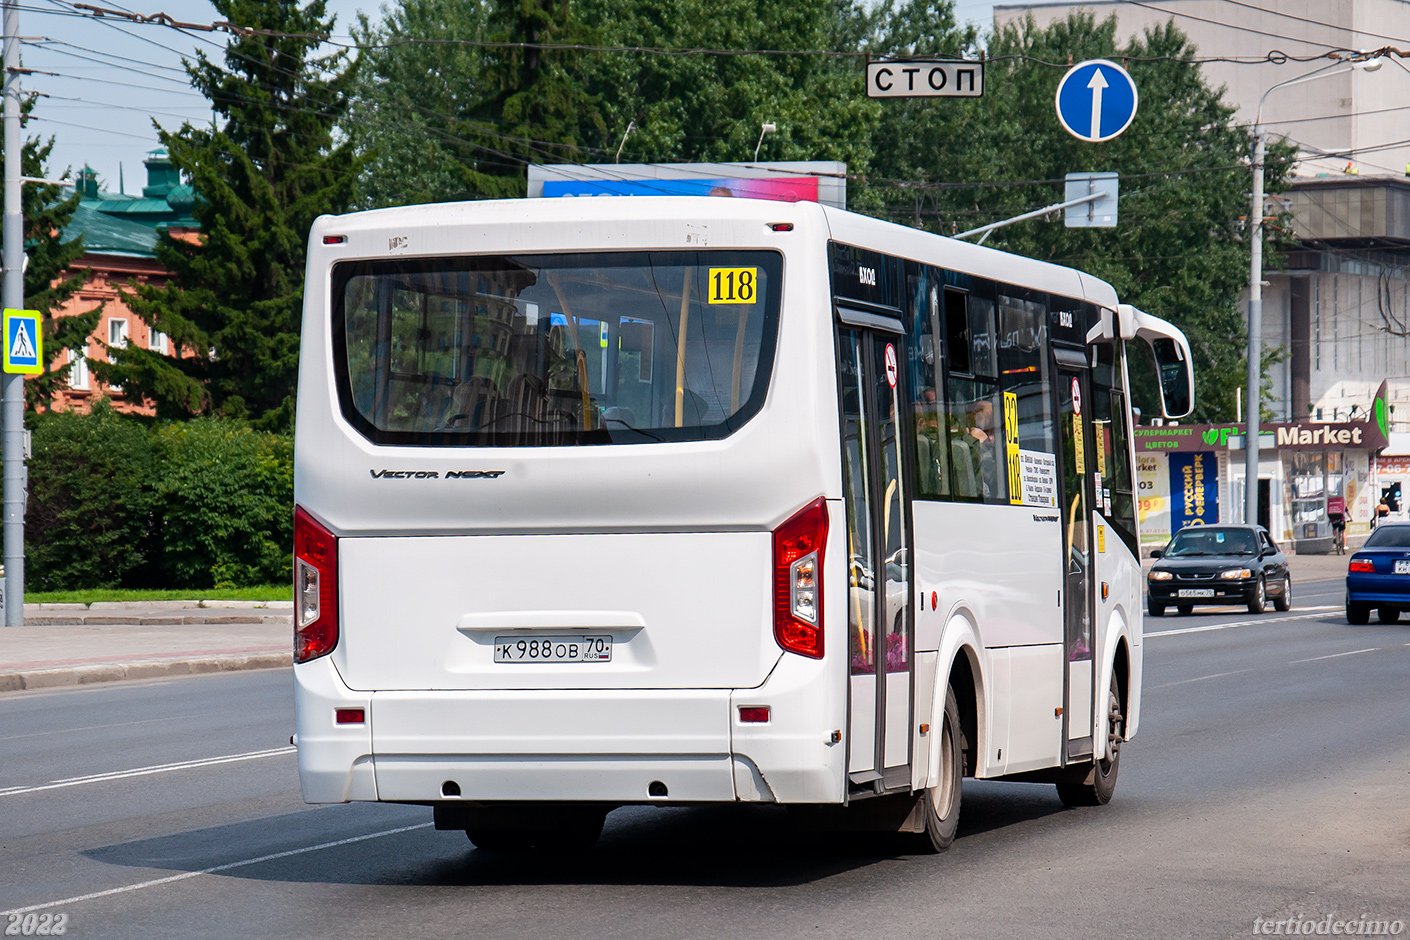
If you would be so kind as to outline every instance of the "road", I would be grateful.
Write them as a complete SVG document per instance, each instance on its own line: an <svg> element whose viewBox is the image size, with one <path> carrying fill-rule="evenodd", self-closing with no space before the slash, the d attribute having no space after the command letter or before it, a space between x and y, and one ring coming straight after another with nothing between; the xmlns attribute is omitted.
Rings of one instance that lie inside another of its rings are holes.
<svg viewBox="0 0 1410 940"><path fill-rule="evenodd" d="M612 813L598 851L584 857L504 856L475 851L462 834L433 831L425 808L372 805L309 807L301 803L289 737L292 694L287 671L275 670L0 696L0 909L62 917L67 936L136 938L637 937L1233 937L1250 935L1256 919L1378 919L1410 921L1410 624L1351 627L1342 618L1339 581L1300 585L1295 610L1256 617L1228 610L1147 620L1145 713L1139 736L1126 747L1116 799L1104 809L1064 809L1050 786L967 781L958 840L941 856L905 855L876 844L795 835L779 809L626 808Z"/></svg>

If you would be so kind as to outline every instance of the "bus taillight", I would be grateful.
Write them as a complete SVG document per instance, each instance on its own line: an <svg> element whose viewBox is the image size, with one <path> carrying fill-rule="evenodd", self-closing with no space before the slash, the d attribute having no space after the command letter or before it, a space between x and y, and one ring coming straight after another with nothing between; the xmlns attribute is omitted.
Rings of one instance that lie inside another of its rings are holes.
<svg viewBox="0 0 1410 940"><path fill-rule="evenodd" d="M336 646L338 638L337 583L337 538L300 507L296 507L294 520L295 628L294 661L301 663L326 655Z"/></svg>
<svg viewBox="0 0 1410 940"><path fill-rule="evenodd" d="M819 498L791 517L773 532L774 592L774 632L776 640L783 649L814 658L822 658L824 650L823 633L820 615L823 597L822 567L828 520L825 499Z"/></svg>

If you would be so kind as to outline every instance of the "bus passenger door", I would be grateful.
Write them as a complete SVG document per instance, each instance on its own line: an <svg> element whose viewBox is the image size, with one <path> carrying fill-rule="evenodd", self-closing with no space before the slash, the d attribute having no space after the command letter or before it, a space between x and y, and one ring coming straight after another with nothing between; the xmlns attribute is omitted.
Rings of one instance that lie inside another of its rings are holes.
<svg viewBox="0 0 1410 940"><path fill-rule="evenodd" d="M843 443L843 480L846 502L848 571L849 776L853 791L881 791L911 786L911 729L913 725L913 637L910 578L910 518L898 421L906 416L903 335L843 327L839 335L839 374Z"/></svg>
<svg viewBox="0 0 1410 940"><path fill-rule="evenodd" d="M1065 686L1064 724L1067 762L1076 762L1093 755L1093 702L1095 678L1093 664L1093 586L1094 544L1091 515L1092 499L1092 429L1088 369L1073 367L1080 361L1085 367L1085 357L1078 353L1055 349L1058 362L1059 435L1062 449L1062 502L1060 507L1064 553L1064 585L1063 589Z"/></svg>

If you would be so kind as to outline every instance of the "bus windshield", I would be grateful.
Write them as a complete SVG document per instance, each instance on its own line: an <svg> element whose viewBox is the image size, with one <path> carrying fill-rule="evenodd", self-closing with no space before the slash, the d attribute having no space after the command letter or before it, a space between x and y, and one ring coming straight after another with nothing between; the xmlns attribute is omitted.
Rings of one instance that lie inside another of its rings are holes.
<svg viewBox="0 0 1410 940"><path fill-rule="evenodd" d="M333 271L333 336L341 411L360 432L378 444L514 446L632 443L713 439L730 435L762 406L773 356L781 285L781 258L773 252L721 251L490 256L340 263Z"/></svg>

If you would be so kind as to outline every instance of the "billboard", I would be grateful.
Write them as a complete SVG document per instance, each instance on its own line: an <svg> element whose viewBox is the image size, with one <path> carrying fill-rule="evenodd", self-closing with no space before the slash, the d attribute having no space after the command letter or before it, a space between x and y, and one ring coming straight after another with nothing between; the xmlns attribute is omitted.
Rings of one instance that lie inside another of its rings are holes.
<svg viewBox="0 0 1410 940"><path fill-rule="evenodd" d="M532 165L528 168L528 197L545 198L600 196L720 196L793 202L808 201L839 208L846 208L846 164L832 161L789 161L752 163L644 164L578 164Z"/></svg>

